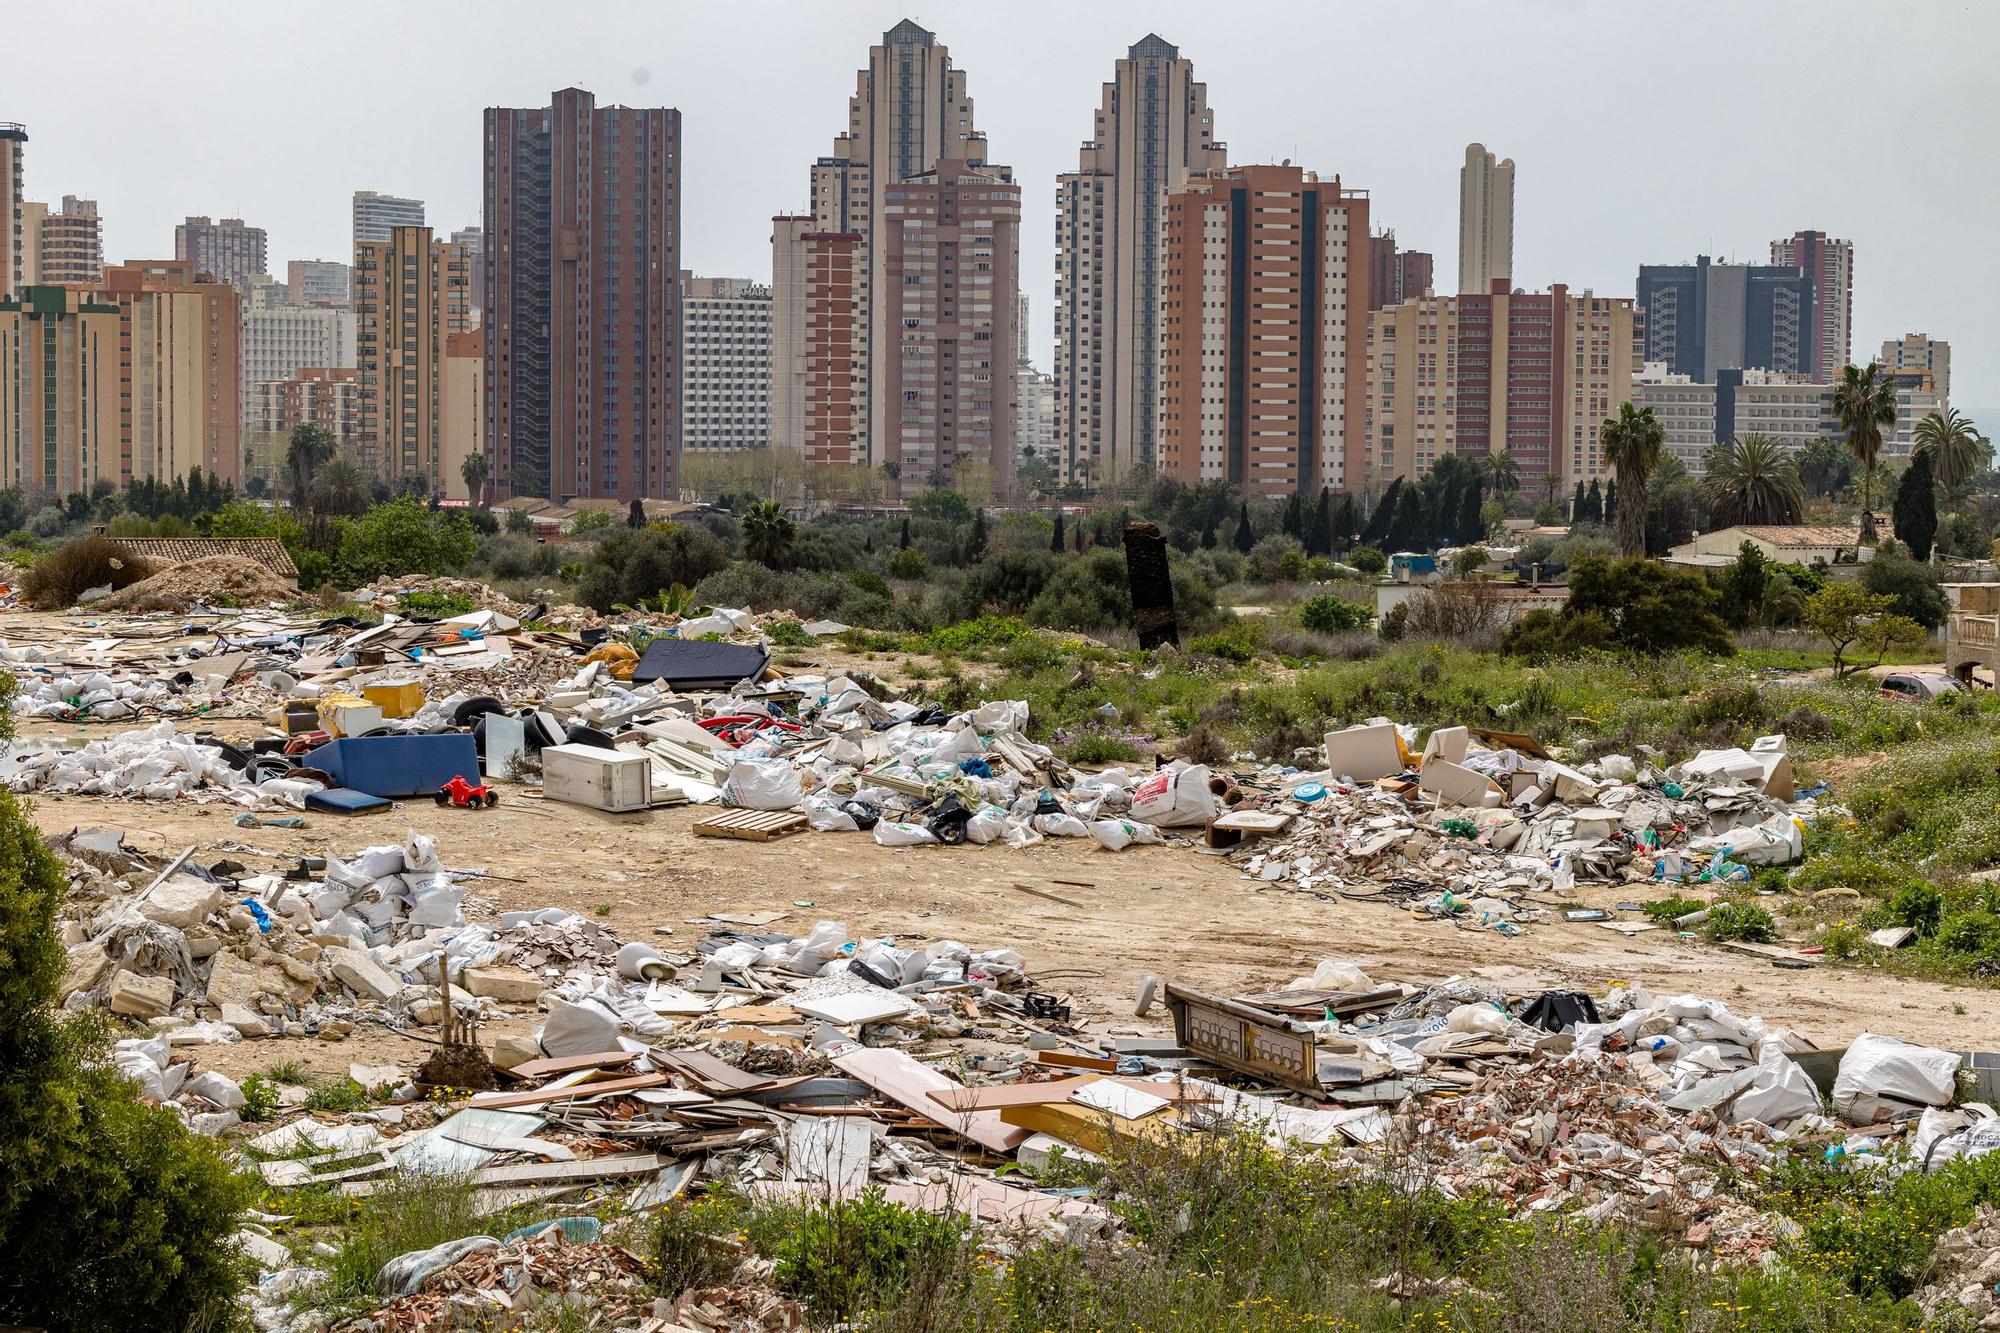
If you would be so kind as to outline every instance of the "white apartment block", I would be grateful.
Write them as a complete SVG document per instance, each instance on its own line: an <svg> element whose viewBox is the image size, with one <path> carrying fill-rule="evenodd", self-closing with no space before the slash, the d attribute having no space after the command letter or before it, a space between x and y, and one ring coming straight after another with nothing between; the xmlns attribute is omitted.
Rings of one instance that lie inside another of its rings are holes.
<svg viewBox="0 0 2000 1333"><path fill-rule="evenodd" d="M693 452L721 452L764 448L771 443L771 388L773 357L773 308L771 287L742 279L696 277L684 274L682 284L681 396L683 449Z"/></svg>
<svg viewBox="0 0 2000 1333"><path fill-rule="evenodd" d="M1833 407L1835 385L1802 375L1756 370L1742 371L1740 384L1731 372L1720 385L1694 382L1687 376L1667 373L1665 362L1648 362L1632 382L1632 400L1637 407L1652 407L1666 430L1666 451L1681 460L1696 477L1705 473L1708 450L1714 443L1756 434L1769 437L1788 449L1799 449L1817 438L1846 439ZM1897 389L1897 420L1893 429L1883 432L1883 458L1907 458L1913 449L1915 427L1928 413L1942 409L1943 398L1935 389L1914 381Z"/></svg>
<svg viewBox="0 0 2000 1333"><path fill-rule="evenodd" d="M1633 380L1631 400L1637 409L1651 408L1665 430L1664 452L1680 460L1691 472L1699 474L1705 467L1705 458L1716 437L1716 385L1695 383L1689 375L1671 373L1664 361L1649 361Z"/></svg>
<svg viewBox="0 0 2000 1333"><path fill-rule="evenodd" d="M261 415L258 387L263 382L289 379L304 368L350 368L356 365L356 316L349 310L278 305L260 307L248 301L242 317L241 343L243 362L242 385L244 428L256 431ZM286 290L285 284L274 284L278 291Z"/></svg>
<svg viewBox="0 0 2000 1333"><path fill-rule="evenodd" d="M1910 333L1883 343L1878 362L1890 371L1926 370L1930 372L1933 386L1939 399L1947 404L1950 400L1950 346L1947 341L1933 338L1923 333Z"/></svg>
<svg viewBox="0 0 2000 1333"><path fill-rule="evenodd" d="M400 226L425 226L425 203L421 200L397 197L370 191L355 191L352 197L352 239L354 243L389 241L392 228Z"/></svg>

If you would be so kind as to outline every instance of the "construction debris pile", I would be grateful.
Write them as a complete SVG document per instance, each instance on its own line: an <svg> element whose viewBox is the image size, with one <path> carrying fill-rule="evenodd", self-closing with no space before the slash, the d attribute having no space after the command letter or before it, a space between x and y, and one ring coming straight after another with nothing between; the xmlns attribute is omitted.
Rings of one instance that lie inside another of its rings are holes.
<svg viewBox="0 0 2000 1333"><path fill-rule="evenodd" d="M1528 737L1454 727L1433 731L1419 756L1414 729L1379 720L1326 736L1327 769L1314 773L1268 772L1243 783L1272 793L1259 807L1245 801L1212 822L1211 845L1223 845L1248 878L1318 895L1394 902L1467 925L1510 932L1546 913L1531 895L1566 892L1580 882L1724 882L1749 878L1751 866L1784 863L1802 854L1805 827L1819 812L1815 799L1796 792L1783 736L1762 737L1751 750L1705 751L1683 764L1656 768L1616 754L1575 767L1559 762Z"/></svg>
<svg viewBox="0 0 2000 1333"><path fill-rule="evenodd" d="M1949 1321L1955 1316L1972 1320L1970 1326L1982 1331L2000 1330L2000 1209L1981 1204L1969 1225L1946 1232L1940 1237L1932 1260L1935 1275L1930 1283L1916 1293L1916 1300L1927 1320Z"/></svg>

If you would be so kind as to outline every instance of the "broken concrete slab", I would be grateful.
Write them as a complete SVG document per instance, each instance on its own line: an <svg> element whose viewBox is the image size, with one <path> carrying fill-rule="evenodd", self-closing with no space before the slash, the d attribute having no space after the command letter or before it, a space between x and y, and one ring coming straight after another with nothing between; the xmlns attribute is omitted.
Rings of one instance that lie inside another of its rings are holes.
<svg viewBox="0 0 2000 1333"><path fill-rule="evenodd" d="M186 931L203 922L222 905L223 895L219 885L187 875L175 875L151 890L138 908L140 915L153 922Z"/></svg>
<svg viewBox="0 0 2000 1333"><path fill-rule="evenodd" d="M151 1018L166 1014L172 1007L175 993L173 981L165 976L143 976L121 968L112 978L107 989L108 1006L114 1014L142 1018Z"/></svg>
<svg viewBox="0 0 2000 1333"><path fill-rule="evenodd" d="M540 978L522 969L509 967L464 968L458 982L468 993L506 1003L533 1003L546 988Z"/></svg>
<svg viewBox="0 0 2000 1333"><path fill-rule="evenodd" d="M385 1002L395 997L402 990L402 984L365 953L352 948L333 948L326 951L334 977L362 998Z"/></svg>

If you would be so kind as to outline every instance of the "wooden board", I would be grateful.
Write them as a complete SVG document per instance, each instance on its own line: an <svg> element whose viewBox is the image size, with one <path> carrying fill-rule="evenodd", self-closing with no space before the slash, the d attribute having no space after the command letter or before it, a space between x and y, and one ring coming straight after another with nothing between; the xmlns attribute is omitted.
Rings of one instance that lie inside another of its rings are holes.
<svg viewBox="0 0 2000 1333"><path fill-rule="evenodd" d="M515 1093L484 1093L473 1098L466 1104L472 1108L491 1109L540 1104L561 1100L581 1099L665 1085L670 1081L665 1074L651 1073L594 1082L545 1087L537 1090Z"/></svg>
<svg viewBox="0 0 2000 1333"><path fill-rule="evenodd" d="M516 1079L544 1078L585 1069L609 1068L629 1064L636 1060L638 1053L619 1050L555 1058L540 1058L523 1063L503 1072Z"/></svg>
<svg viewBox="0 0 2000 1333"><path fill-rule="evenodd" d="M696 836L722 837L756 841L766 841L804 830L810 824L807 816L794 811L759 811L732 807L697 820L691 828Z"/></svg>

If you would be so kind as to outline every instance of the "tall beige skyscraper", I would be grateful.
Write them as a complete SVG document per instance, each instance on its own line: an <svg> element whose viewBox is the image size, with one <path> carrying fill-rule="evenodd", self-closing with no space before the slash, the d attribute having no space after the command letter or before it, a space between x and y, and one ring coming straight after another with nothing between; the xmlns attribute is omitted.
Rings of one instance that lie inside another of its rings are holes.
<svg viewBox="0 0 2000 1333"><path fill-rule="evenodd" d="M1461 212L1459 238L1459 293L1487 295L1494 279L1513 280L1513 240L1515 163L1511 158L1499 160L1480 143L1468 144L1461 174Z"/></svg>
<svg viewBox="0 0 2000 1333"><path fill-rule="evenodd" d="M1114 80L1104 83L1091 137L1081 147L1078 170L1058 176L1055 402L1058 452L1068 475L1108 481L1137 464L1158 465L1160 242L1161 201L1193 173L1226 168L1226 145L1216 140L1204 85L1193 78L1193 64L1157 34L1149 34L1116 63Z"/></svg>
<svg viewBox="0 0 2000 1333"><path fill-rule="evenodd" d="M890 405L880 400L885 368L876 363L875 350L886 341L875 319L877 294L884 286L886 255L876 240L883 226L886 188L928 172L942 158L958 159L974 169L987 166L987 144L975 129L965 73L953 67L949 54L933 33L906 19L884 34L881 44L871 47L868 68L859 71L845 129L811 169L812 232L780 228L773 246L810 235L859 235L859 284L855 296L854 379L857 461L877 465L895 456L889 445ZM779 272L799 265L776 252L773 263Z"/></svg>
<svg viewBox="0 0 2000 1333"><path fill-rule="evenodd" d="M391 482L412 475L424 478L431 494L443 494L452 480L446 473L445 361L450 338L471 329L470 274L472 259L465 244L437 241L428 226L393 226L387 240L357 242L353 270L354 317L358 327L355 362L359 389L359 451L362 465Z"/></svg>

